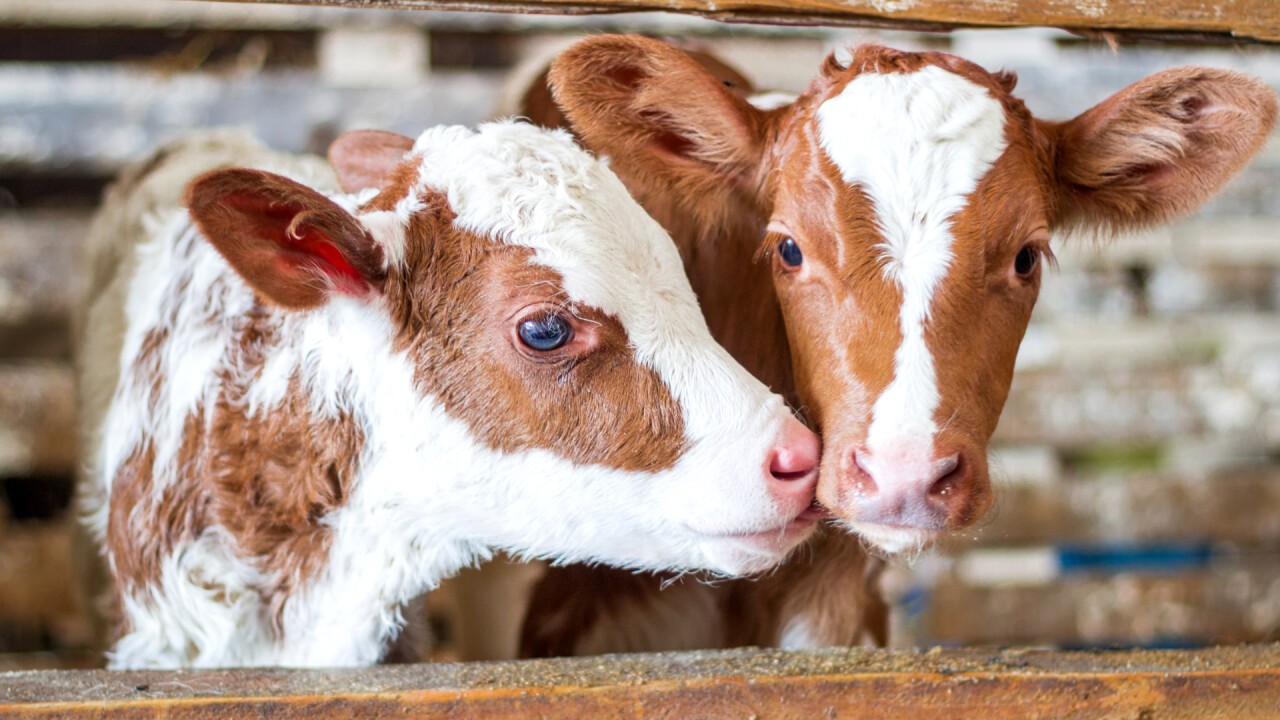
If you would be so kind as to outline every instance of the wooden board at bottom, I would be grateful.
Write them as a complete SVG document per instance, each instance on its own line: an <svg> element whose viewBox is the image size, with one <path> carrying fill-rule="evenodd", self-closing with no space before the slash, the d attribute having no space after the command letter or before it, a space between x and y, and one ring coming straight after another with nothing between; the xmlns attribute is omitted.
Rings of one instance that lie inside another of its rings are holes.
<svg viewBox="0 0 1280 720"><path fill-rule="evenodd" d="M410 665L346 670L259 669L173 672L42 671L0 674L0 717L115 718L360 718L454 716L473 718L585 717L756 718L866 718L907 717L920 719L999 718L1275 718L1280 707L1280 645L1249 645L1188 651L1131 651L1068 653L1043 650L942 650L911 652L841 649L790 652L750 650L634 655L498 663Z"/></svg>

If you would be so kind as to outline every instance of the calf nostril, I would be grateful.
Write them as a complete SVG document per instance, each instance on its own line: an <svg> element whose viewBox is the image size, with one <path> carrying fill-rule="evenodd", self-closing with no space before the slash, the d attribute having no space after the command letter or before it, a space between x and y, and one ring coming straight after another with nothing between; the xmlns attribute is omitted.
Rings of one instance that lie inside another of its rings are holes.
<svg viewBox="0 0 1280 720"><path fill-rule="evenodd" d="M929 488L928 493L930 497L949 498L960 491L963 480L965 468L961 456L957 454L941 460L935 465L935 479Z"/></svg>
<svg viewBox="0 0 1280 720"><path fill-rule="evenodd" d="M770 474L777 480L786 482L802 480L808 477L816 467L815 463L802 453L798 453L785 448L775 449L769 468Z"/></svg>
<svg viewBox="0 0 1280 720"><path fill-rule="evenodd" d="M849 474L849 481L853 489L860 495L869 495L878 492L878 486L869 468L864 463L863 454L856 450L852 454L852 462Z"/></svg>
<svg viewBox="0 0 1280 720"><path fill-rule="evenodd" d="M785 420L779 437L768 458L767 470L774 479L781 482L788 483L807 479L813 476L819 461L821 449L818 437L795 418L788 416Z"/></svg>

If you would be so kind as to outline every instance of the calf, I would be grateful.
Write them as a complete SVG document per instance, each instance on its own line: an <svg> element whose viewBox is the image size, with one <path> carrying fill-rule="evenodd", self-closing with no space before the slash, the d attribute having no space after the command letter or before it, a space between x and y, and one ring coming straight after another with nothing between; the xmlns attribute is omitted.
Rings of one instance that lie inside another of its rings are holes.
<svg viewBox="0 0 1280 720"><path fill-rule="evenodd" d="M707 586L688 583L660 594L658 578L628 578L607 569L553 568L534 591L522 651L533 655L754 644L800 647L883 639L883 606L863 578L873 569L859 543L882 555L916 551L943 533L972 526L992 504L986 452L1011 382L1014 360L1038 293L1052 233L1078 231L1107 235L1162 223L1196 208L1234 175L1261 146L1276 120L1275 94L1258 80L1225 70L1189 67L1153 74L1066 123L1037 119L1013 94L1015 78L943 53L906 53L872 45L829 57L807 90L790 104L753 106L675 48L641 37L601 36L582 41L556 59L549 75L554 98L587 147L605 156L645 207L673 233L714 335L763 380L794 396L825 440L817 496L848 534L827 532L815 549L764 580ZM608 590L599 602L574 589L585 584Z"/></svg>
<svg viewBox="0 0 1280 720"><path fill-rule="evenodd" d="M654 569L701 569L730 576L776 564L812 531L817 439L711 339L669 236L632 201L616 177L562 132L497 122L477 129L435 128L415 141L375 131L344 135L329 152L344 193L323 193L285 175L240 167L212 170L189 182L187 211L153 200L219 161L216 142L198 140L193 164L181 146L155 156L111 197L92 239L95 269L82 356L89 471L82 494L90 528L114 572L120 623L111 666L356 665L376 662L401 626L401 605L492 551ZM270 155L259 166L298 168Z"/></svg>

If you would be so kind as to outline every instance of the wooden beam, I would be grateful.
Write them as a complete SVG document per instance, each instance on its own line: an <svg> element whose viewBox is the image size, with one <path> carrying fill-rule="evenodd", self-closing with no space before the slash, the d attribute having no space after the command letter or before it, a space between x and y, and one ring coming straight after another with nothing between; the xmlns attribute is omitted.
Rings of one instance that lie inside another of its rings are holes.
<svg viewBox="0 0 1280 720"><path fill-rule="evenodd" d="M275 669L167 672L47 671L0 674L0 716L18 718L239 718L243 717L300 718L464 717L473 718L588 717L842 718L846 719L900 717L937 720L1023 718L1231 718L1235 720L1274 718L1280 696L1280 644L1172 652L1148 651L1068 653L1034 650L973 650L900 652L848 649L796 652L750 650L639 655L524 662L395 666L355 670L295 671Z"/></svg>
<svg viewBox="0 0 1280 720"><path fill-rule="evenodd" d="M546 14L592 14L647 11L665 11L697 15L730 22L770 23L804 25L855 25L941 32L958 27L1000 27L1051 26L1086 34L1106 33L1198 41L1255 41L1280 42L1280 4L1272 0L1020 0L232 0L240 2L272 2L344 7L482 11Z"/></svg>

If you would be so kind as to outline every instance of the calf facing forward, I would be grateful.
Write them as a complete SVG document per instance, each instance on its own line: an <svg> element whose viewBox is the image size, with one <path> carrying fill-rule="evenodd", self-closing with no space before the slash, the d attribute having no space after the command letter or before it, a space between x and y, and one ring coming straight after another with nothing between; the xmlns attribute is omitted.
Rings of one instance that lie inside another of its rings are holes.
<svg viewBox="0 0 1280 720"><path fill-rule="evenodd" d="M400 605L493 550L644 568L703 569L733 575L770 567L812 530L817 440L711 339L670 239L628 196L618 179L561 133L503 122L478 129L437 128L412 141L385 133L354 133L340 138L329 154L348 194L327 195L280 175L245 167L215 170L196 178L186 191L189 209L154 218L147 237L98 237L93 250L103 282L90 300L82 382L89 398L110 396L98 418L89 413L90 471L83 493L90 524L115 574L121 634L112 657L113 666L352 665L376 662L400 627ZM128 213L129 192L118 192L107 214ZM181 162L173 150L150 161L157 168Z"/></svg>
<svg viewBox="0 0 1280 720"><path fill-rule="evenodd" d="M1215 68L1181 67L1152 75L1064 123L1035 118L1013 94L1015 79L945 53L908 53L871 45L828 58L807 90L791 103L753 105L683 52L653 39L596 35L559 56L548 75L556 101L587 147L604 155L649 211L674 234L715 336L762 380L794 394L824 438L818 497L850 534L827 533L813 552L759 582L671 588L662 599L658 580L617 580L605 569L553 568L535 593L524 645L528 654L639 650L729 644L836 645L854 643L883 619L863 587L867 560L858 541L889 554L928 545L943 533L973 526L992 504L986 451L1009 389L1017 351L1035 303L1052 234L1076 229L1104 235L1163 223L1197 208L1259 150L1276 121L1276 95L1257 79ZM591 598L580 590L585 582L611 590L607 599ZM697 622L689 622L671 607L701 609Z"/></svg>

